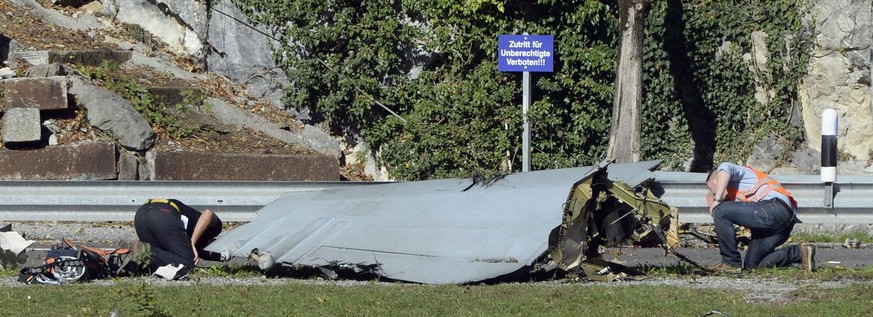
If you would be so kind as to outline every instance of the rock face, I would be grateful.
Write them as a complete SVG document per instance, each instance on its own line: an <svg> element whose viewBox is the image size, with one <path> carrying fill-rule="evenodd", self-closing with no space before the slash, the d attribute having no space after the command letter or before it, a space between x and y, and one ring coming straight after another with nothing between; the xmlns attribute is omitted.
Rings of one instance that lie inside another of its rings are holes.
<svg viewBox="0 0 873 317"><path fill-rule="evenodd" d="M831 108L835 109L839 115L838 148L860 160L871 159L873 144L873 102L871 87L871 56L873 52L873 8L870 1L848 0L820 0L813 10L818 34L808 74L800 91L802 106L802 114L809 146L820 151L821 129L821 115L824 109Z"/></svg>
<svg viewBox="0 0 873 317"><path fill-rule="evenodd" d="M266 99L278 106L282 106L282 88L289 83L288 79L282 71L277 68L273 59L271 47L277 42L271 38L270 31L261 26L254 26L242 12L228 0L214 1L211 18L209 22L209 35L207 40L212 50L207 57L207 70L220 73L237 82L243 83L247 86L248 92L254 96Z"/></svg>
<svg viewBox="0 0 873 317"><path fill-rule="evenodd" d="M120 22L138 25L161 40L178 53L194 56L202 55L204 46L198 32L205 35L206 9L205 1L160 1L126 0L124 1L107 1L110 5L104 4L105 9Z"/></svg>
<svg viewBox="0 0 873 317"><path fill-rule="evenodd" d="M251 95L269 100L275 105L281 107L282 88L288 84L288 80L282 71L277 68L273 60L271 45L274 41L269 30L261 26L256 26L229 0L212 1L208 3L203 1L158 0L149 1L137 0L133 1L110 1L104 4L105 10L118 21L139 26L165 43L177 53L190 56L195 60L205 60L207 70L223 75L236 82L244 84Z"/></svg>

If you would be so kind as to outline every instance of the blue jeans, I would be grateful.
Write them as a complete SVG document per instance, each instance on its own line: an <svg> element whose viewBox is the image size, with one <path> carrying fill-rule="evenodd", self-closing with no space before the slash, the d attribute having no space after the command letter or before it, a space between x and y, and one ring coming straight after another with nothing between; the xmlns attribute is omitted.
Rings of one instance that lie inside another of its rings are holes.
<svg viewBox="0 0 873 317"><path fill-rule="evenodd" d="M795 218L791 209L775 198L758 202L725 201L719 204L713 211L713 219L723 263L735 267L742 267L747 269L777 266L788 266L792 264L801 262L800 246L794 245L778 250L774 249L788 240L795 223ZM746 227L751 231L751 241L744 261L741 262L741 255L737 248L736 230L734 225Z"/></svg>

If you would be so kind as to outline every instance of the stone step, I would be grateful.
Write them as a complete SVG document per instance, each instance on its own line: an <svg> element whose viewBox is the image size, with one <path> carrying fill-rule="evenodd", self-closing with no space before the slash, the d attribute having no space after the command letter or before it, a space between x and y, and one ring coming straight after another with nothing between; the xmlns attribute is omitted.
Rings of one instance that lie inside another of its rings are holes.
<svg viewBox="0 0 873 317"><path fill-rule="evenodd" d="M0 179L5 180L92 180L117 179L116 164L116 149L114 143L104 142L99 143L84 143L76 145L70 145L52 146L41 149L21 150L0 149Z"/></svg>
<svg viewBox="0 0 873 317"><path fill-rule="evenodd" d="M130 60L132 56L131 51L121 50L78 50L74 51L27 51L17 53L16 57L26 62L31 65L38 65L55 63L74 64L78 65L99 66L105 61L110 61L120 65Z"/></svg>
<svg viewBox="0 0 873 317"><path fill-rule="evenodd" d="M132 56L131 51L117 50L81 50L83 51L50 52L49 57L49 63L59 63L94 66L99 66L105 61L110 61L120 65L130 60Z"/></svg>
<svg viewBox="0 0 873 317"><path fill-rule="evenodd" d="M34 108L42 110L56 110L69 108L67 79L62 76L54 76L56 77L34 78L15 78L0 81L0 88L3 92L3 97L0 101L0 112L4 112L9 109L16 108Z"/></svg>

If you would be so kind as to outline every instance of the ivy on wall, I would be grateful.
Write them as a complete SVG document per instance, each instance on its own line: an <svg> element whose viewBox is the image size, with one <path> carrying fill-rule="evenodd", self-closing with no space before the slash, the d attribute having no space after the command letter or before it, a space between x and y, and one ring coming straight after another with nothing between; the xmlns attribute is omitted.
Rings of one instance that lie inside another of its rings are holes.
<svg viewBox="0 0 873 317"><path fill-rule="evenodd" d="M392 0L351 1L297 0L281 1L233 0L249 17L280 32L281 45L275 49L275 59L293 81L285 99L291 107L312 109L334 133L358 134L380 152L381 162L396 179L411 180L469 176L475 172L487 176L521 169L521 74L497 72L497 36L501 34L553 34L555 39L554 73L533 73L533 101L529 115L532 123L532 168L536 170L585 165L597 161L606 150L612 102L618 26L616 1L570 0L507 1L497 0ZM648 20L645 52L644 159L665 159L667 167L678 168L695 157L699 169L715 160L740 158L751 149L747 145L734 146L734 138L758 137L763 131L774 131L795 139L785 118L796 99L796 85L804 72L804 43L798 0L768 1L704 1L654 0ZM766 32L770 55L763 80L752 74L742 56L750 50L750 34L757 30ZM757 83L772 91L771 102L759 106L754 98ZM772 11L762 10L771 6L780 6ZM665 42L678 45L667 49ZM711 131L700 131L701 124Z"/></svg>
<svg viewBox="0 0 873 317"><path fill-rule="evenodd" d="M757 142L768 134L773 134L791 148L803 141L798 106L797 87L805 74L812 46L813 32L802 19L811 7L807 0L732 1L695 0L691 1L667 0L654 2L647 23L644 75L645 95L643 144L645 158L663 158L668 168L706 171L721 161L745 162ZM767 52L765 65L757 65L754 56L763 50ZM755 37L765 39L765 47L752 43ZM764 94L763 102L756 100L755 93ZM688 166L682 166L692 158L700 158Z"/></svg>

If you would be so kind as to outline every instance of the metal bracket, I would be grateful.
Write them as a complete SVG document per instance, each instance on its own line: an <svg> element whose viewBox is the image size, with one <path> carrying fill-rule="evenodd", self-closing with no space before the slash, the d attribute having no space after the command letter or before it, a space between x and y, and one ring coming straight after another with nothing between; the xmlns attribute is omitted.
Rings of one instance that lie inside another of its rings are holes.
<svg viewBox="0 0 873 317"><path fill-rule="evenodd" d="M834 193L834 186L833 182L826 182L825 187L824 196L825 194L824 201L824 207L828 209L832 209L833 207Z"/></svg>

